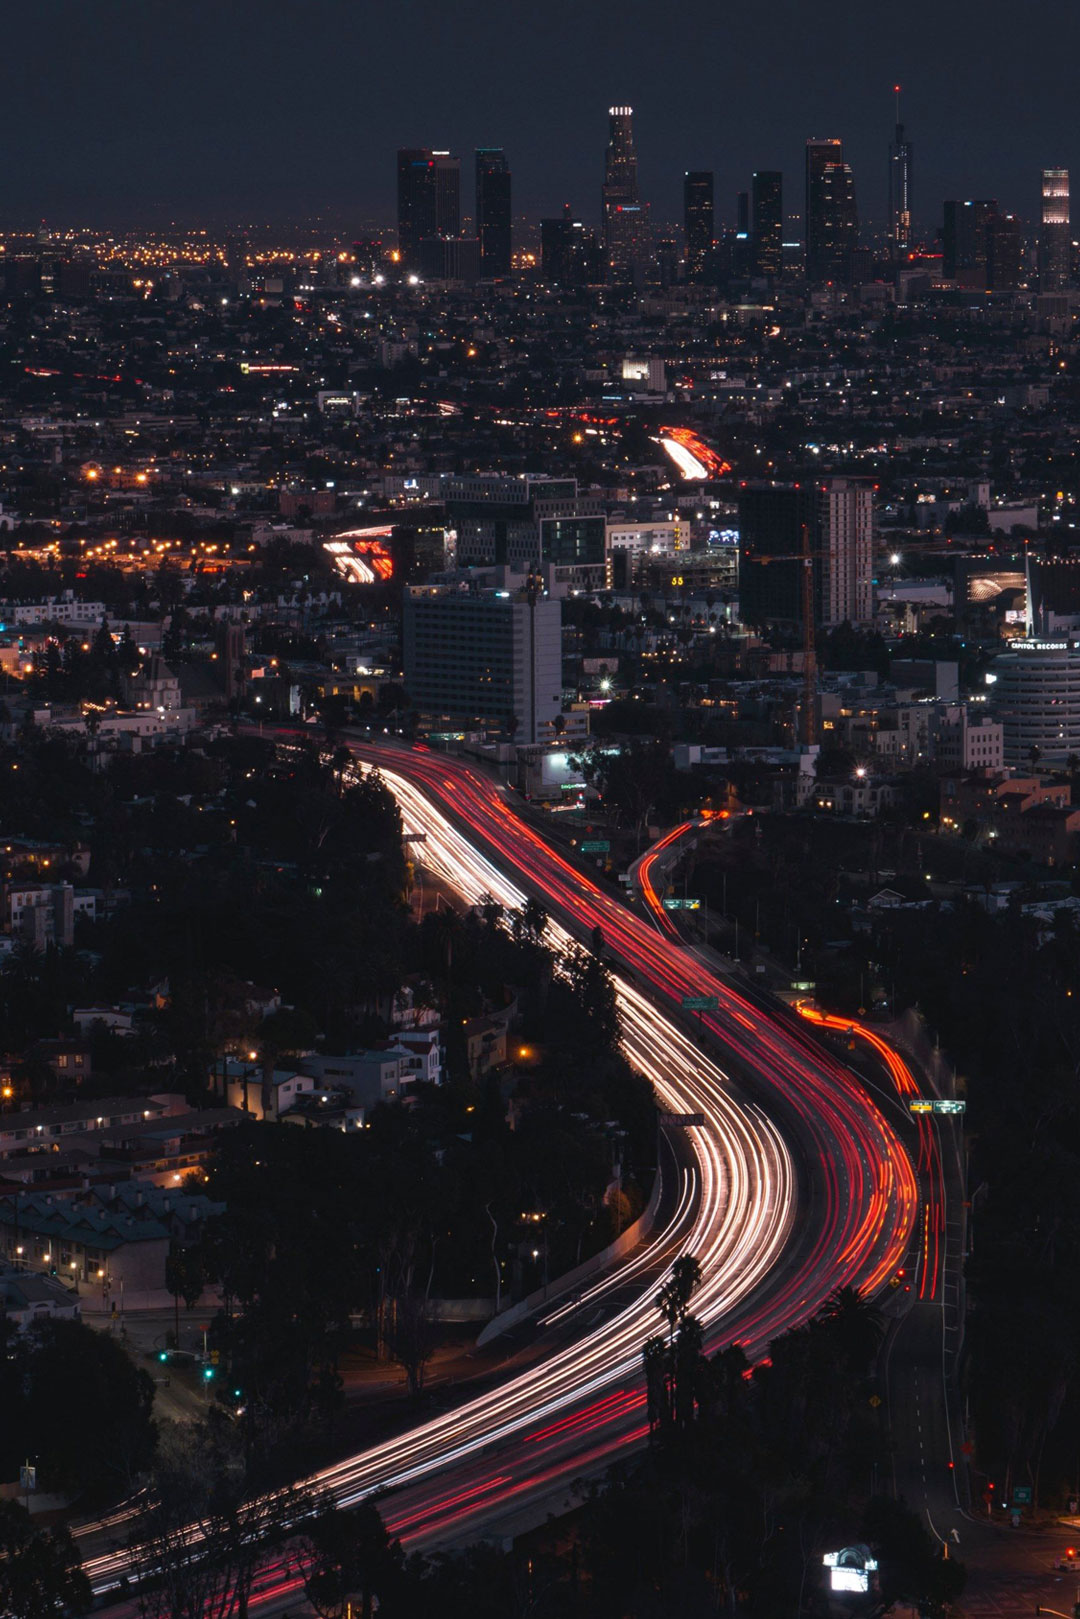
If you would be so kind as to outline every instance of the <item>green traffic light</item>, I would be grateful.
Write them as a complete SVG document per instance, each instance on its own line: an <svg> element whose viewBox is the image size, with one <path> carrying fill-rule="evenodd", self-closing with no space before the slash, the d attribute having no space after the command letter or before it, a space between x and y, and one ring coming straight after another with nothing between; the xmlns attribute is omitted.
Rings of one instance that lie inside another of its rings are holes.
<svg viewBox="0 0 1080 1619"><path fill-rule="evenodd" d="M203 1371L203 1376L205 1380L212 1380L215 1374L213 1367L206 1367Z"/></svg>
<svg viewBox="0 0 1080 1619"><path fill-rule="evenodd" d="M168 1355L167 1351L161 1351L158 1355L159 1362L166 1363L168 1359Z"/></svg>

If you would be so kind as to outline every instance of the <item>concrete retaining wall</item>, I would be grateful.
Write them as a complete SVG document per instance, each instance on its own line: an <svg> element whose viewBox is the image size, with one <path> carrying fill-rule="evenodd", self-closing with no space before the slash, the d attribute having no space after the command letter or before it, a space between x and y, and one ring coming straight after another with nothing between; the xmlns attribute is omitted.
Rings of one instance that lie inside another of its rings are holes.
<svg viewBox="0 0 1080 1619"><path fill-rule="evenodd" d="M662 1176L658 1166L649 1200L641 1216L607 1247L542 1288L535 1291L492 1318L477 1337L478 1348L489 1342L542 1308L551 1304L623 1257L649 1236L654 1228L662 1190Z"/></svg>

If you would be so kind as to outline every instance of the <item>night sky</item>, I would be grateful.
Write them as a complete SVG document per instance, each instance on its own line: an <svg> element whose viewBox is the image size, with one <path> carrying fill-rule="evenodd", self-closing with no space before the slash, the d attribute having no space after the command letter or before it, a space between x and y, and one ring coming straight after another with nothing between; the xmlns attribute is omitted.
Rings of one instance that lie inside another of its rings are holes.
<svg viewBox="0 0 1080 1619"><path fill-rule="evenodd" d="M715 168L719 217L732 220L735 196L755 166L784 169L786 211L801 208L802 143L809 134L841 136L854 165L862 217L882 219L894 79L904 85L904 117L915 146L916 220L932 229L945 195L995 195L1004 208L1033 216L1041 165L1072 165L1080 195L1080 132L1076 96L1080 17L1078 0L894 0L741 0L737 6L718 0L381 0L8 0L2 9L5 69L0 108L0 224L106 224L285 221L321 214L343 221L393 220L393 153L400 144L447 146L469 161L475 144L505 145L515 175L515 212L553 213L567 200L588 220L597 215L608 104L634 104L643 193L660 219L678 217L684 168Z"/></svg>

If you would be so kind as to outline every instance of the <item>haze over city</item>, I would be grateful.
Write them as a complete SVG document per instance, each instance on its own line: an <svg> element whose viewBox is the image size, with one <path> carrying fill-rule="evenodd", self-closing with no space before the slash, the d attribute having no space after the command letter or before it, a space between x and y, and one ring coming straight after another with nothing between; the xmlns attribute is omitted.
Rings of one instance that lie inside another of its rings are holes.
<svg viewBox="0 0 1080 1619"><path fill-rule="evenodd" d="M301 7L274 0L128 5L122 0L41 0L32 6L6 8L4 23L8 75L0 122L6 159L0 223L101 224L283 222L317 215L389 223L393 210L391 154L398 146L506 146L517 178L517 208L533 216L553 212L565 201L587 219L596 212L606 105L627 102L636 107L643 188L659 218L676 218L683 169L715 169L722 218L755 166L797 173L806 136L844 138L869 220L883 221L892 83L903 84L905 119L919 150L919 224L925 231L938 223L939 199L949 195L997 196L1003 207L1026 218L1035 211L1037 170L1078 159L1073 68L1080 45L1080 20L1070 0L1047 0L1027 12L1001 0L915 0L902 7L868 7L851 0L781 0L766 9L688 0L664 13L642 0L490 4L309 0Z"/></svg>

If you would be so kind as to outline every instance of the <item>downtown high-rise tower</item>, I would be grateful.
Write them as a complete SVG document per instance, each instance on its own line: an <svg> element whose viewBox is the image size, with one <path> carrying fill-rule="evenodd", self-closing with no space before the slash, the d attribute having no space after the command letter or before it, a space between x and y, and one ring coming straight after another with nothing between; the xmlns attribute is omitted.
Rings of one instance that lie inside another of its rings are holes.
<svg viewBox="0 0 1080 1619"><path fill-rule="evenodd" d="M639 196L636 152L633 137L633 109L628 106L614 106L609 111L609 131L602 196L603 237L606 279L614 283L634 282L648 256L649 213Z"/></svg>

